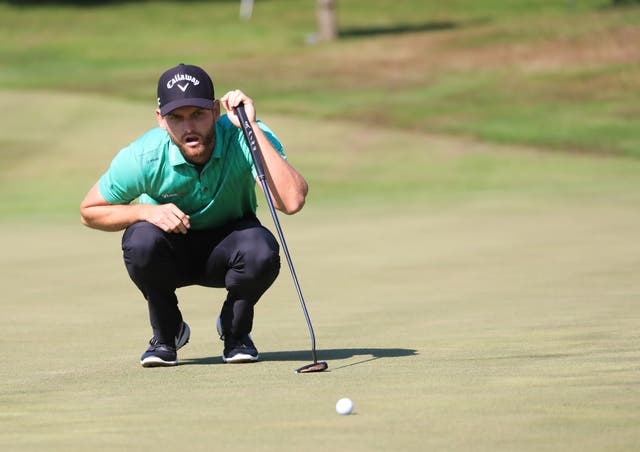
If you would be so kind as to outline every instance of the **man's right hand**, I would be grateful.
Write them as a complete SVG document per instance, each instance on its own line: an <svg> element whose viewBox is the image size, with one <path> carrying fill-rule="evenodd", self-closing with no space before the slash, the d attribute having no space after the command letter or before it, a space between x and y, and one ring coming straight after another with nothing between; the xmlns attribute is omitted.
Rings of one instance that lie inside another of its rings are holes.
<svg viewBox="0 0 640 452"><path fill-rule="evenodd" d="M186 234L190 228L190 217L183 212L174 204L164 204L162 205L144 205L145 212L144 216L146 221L151 223L162 229L164 231L170 233L179 233Z"/></svg>
<svg viewBox="0 0 640 452"><path fill-rule="evenodd" d="M103 198L96 183L87 194L80 205L80 210L82 223L89 227L107 231L115 231L122 230L134 223L140 221L146 221L152 223L166 232L186 234L190 228L190 217L183 212L174 204L155 205L151 204L111 204Z"/></svg>

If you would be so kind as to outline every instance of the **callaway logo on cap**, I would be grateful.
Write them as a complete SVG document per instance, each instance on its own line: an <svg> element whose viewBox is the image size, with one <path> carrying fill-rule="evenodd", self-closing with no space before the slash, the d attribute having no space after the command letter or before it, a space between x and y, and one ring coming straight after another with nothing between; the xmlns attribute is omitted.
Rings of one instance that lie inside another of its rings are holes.
<svg viewBox="0 0 640 452"><path fill-rule="evenodd" d="M161 115L165 116L173 110L180 107L187 106L192 106L209 109L213 109L215 96L213 84L211 79L207 73L201 68L197 66L181 64L168 70L159 78L157 91L158 101Z"/></svg>

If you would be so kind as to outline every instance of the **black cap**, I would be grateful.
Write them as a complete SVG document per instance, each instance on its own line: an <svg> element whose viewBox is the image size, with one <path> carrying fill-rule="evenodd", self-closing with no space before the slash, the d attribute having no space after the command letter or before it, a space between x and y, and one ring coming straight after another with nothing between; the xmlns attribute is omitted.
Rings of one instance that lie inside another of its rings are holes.
<svg viewBox="0 0 640 452"><path fill-rule="evenodd" d="M177 108L185 106L192 106L209 109L213 109L215 96L213 84L211 79L207 73L200 67L191 65L185 65L181 64L168 70L162 74L158 82L157 95L161 115L164 116Z"/></svg>

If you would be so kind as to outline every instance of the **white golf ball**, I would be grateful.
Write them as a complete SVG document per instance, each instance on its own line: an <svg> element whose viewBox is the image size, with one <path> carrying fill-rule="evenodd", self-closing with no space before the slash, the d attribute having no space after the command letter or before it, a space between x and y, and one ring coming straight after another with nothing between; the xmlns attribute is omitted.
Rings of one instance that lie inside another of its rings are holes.
<svg viewBox="0 0 640 452"><path fill-rule="evenodd" d="M336 404L336 412L342 415L346 415L351 414L352 411L354 406L352 400L348 398L341 398Z"/></svg>

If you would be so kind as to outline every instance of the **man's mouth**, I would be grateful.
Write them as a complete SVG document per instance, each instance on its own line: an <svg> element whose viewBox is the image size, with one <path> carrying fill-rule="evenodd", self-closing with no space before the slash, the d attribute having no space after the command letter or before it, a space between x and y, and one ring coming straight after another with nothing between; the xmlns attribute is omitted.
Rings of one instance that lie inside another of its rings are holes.
<svg viewBox="0 0 640 452"><path fill-rule="evenodd" d="M194 147L199 145L203 142L202 141L199 135L193 134L188 134L190 135L186 135L183 137L183 141L187 146L191 147Z"/></svg>

